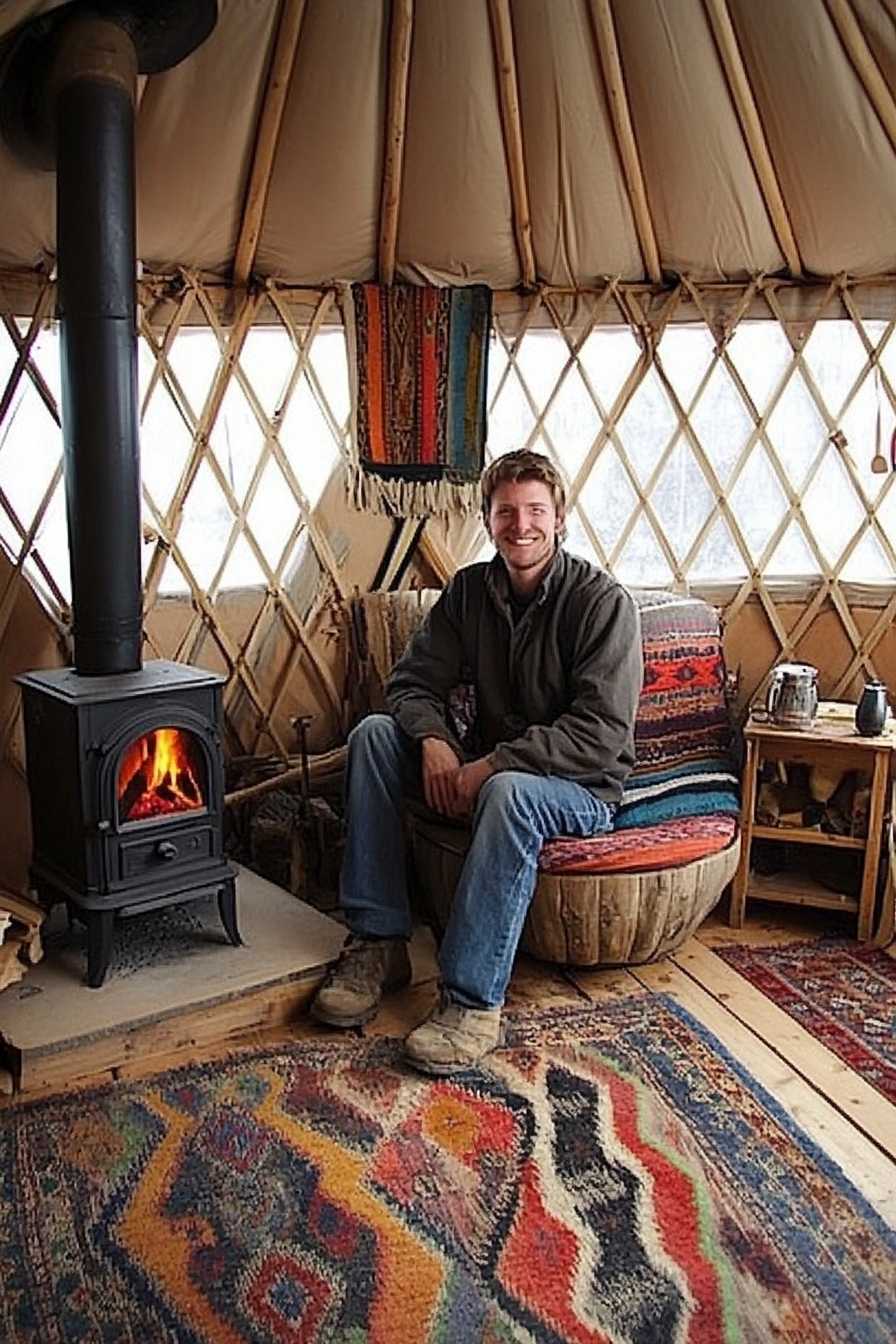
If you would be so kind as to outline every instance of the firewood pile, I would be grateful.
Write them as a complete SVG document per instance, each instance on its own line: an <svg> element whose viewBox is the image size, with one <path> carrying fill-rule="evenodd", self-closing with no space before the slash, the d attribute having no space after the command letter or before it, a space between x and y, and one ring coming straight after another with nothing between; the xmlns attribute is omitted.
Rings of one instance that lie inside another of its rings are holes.
<svg viewBox="0 0 896 1344"><path fill-rule="evenodd" d="M41 907L27 898L0 887L0 991L22 979L29 967L40 961L43 955L41 928L45 915Z"/></svg>

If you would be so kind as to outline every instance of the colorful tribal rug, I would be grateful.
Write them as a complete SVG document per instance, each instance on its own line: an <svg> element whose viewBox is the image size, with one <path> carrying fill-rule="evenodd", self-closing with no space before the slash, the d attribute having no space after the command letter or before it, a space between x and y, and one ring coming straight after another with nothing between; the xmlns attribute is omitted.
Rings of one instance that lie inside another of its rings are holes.
<svg viewBox="0 0 896 1344"><path fill-rule="evenodd" d="M187 1067L160 1077L0 1111L0 1337L8 1344L159 1344L585 1344L771 1344L891 1344L896 1337L896 1237L845 1179L705 1031L672 1002L647 993L591 1009L527 1011L511 1019L511 1041L482 1068L451 1080L425 1079L406 1070L396 1039L327 1039L243 1051L221 1064Z"/></svg>
<svg viewBox="0 0 896 1344"><path fill-rule="evenodd" d="M353 284L342 295L352 377L352 498L357 507L404 517L433 515L451 510L474 511L478 506L478 481L483 465L487 423L486 401L488 348L491 320L491 291L485 286L449 287Z"/></svg>
<svg viewBox="0 0 896 1344"><path fill-rule="evenodd" d="M885 952L844 937L826 937L776 946L721 946L714 949L721 958L892 1102L896 1104L896 961Z"/></svg>

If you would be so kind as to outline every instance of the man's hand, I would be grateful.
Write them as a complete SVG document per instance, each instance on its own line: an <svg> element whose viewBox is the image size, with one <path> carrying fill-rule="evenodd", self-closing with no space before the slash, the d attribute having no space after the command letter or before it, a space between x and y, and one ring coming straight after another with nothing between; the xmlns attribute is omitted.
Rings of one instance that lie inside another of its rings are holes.
<svg viewBox="0 0 896 1344"><path fill-rule="evenodd" d="M455 807L458 814L464 816L471 816L474 810L477 798L483 784L495 771L488 757L483 757L461 766L457 774L455 785Z"/></svg>
<svg viewBox="0 0 896 1344"><path fill-rule="evenodd" d="M430 809L441 814L453 815L457 808L457 779L461 770L459 758L448 743L439 738L427 737L422 740L422 775L424 795L427 804Z"/></svg>

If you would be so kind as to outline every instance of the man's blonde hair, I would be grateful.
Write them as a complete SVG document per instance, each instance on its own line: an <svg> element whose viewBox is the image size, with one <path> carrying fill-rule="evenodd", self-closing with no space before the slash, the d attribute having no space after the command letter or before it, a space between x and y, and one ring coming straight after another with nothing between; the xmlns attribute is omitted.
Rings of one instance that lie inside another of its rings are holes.
<svg viewBox="0 0 896 1344"><path fill-rule="evenodd" d="M544 482L550 489L554 506L561 519L565 519L566 507L566 495L565 486L558 470L552 461L544 455L529 449L514 450L497 458L483 471L480 482L482 518L488 526L493 494L501 484L532 480ZM558 527L558 539L562 540L565 535L565 526Z"/></svg>

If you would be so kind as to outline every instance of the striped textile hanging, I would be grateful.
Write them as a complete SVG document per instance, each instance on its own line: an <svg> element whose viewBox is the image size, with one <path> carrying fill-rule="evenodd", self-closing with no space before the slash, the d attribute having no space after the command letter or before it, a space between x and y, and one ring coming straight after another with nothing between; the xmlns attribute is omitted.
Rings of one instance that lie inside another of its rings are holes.
<svg viewBox="0 0 896 1344"><path fill-rule="evenodd" d="M485 286L451 287L370 284L352 284L342 296L352 377L352 455L350 487L352 501L357 508L404 517L475 511L478 505L478 481L484 460L488 341L491 322L491 291Z"/></svg>

